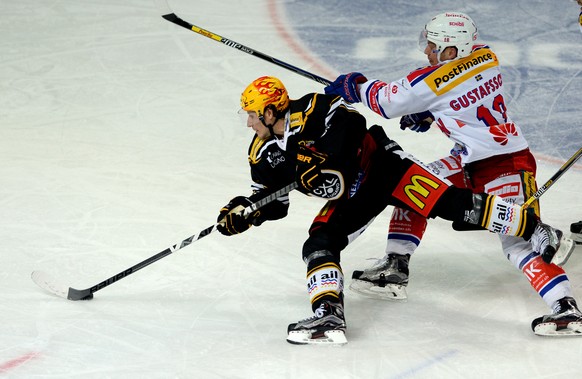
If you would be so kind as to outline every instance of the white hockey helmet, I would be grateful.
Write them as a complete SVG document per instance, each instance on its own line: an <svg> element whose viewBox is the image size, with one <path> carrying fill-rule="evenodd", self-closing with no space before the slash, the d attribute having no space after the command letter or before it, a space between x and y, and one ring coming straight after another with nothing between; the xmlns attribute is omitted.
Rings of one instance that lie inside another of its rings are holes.
<svg viewBox="0 0 582 379"><path fill-rule="evenodd" d="M423 52L426 47L428 41L434 43L438 52L442 52L447 47L452 46L457 48L457 58L462 58L467 56L472 52L472 47L478 36L477 28L474 22L468 15L458 12L446 12L435 16L426 24L424 29L421 33L419 41L419 47Z"/></svg>

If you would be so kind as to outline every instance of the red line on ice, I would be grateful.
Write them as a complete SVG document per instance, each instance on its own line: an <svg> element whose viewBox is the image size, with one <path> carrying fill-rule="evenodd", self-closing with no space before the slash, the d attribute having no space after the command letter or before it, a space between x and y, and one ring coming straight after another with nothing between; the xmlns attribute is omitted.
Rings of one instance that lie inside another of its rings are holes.
<svg viewBox="0 0 582 379"><path fill-rule="evenodd" d="M286 28L283 21L281 23L282 18L279 12L278 5L279 2L269 1L267 3L269 14L275 27L280 35L293 50L303 59L310 64L325 78L332 81L338 75L333 73L319 61L310 54Z"/></svg>
<svg viewBox="0 0 582 379"><path fill-rule="evenodd" d="M0 364L0 372L6 372L16 368L20 366L28 361L38 357L40 354L36 352L32 352L23 355L19 357Z"/></svg>

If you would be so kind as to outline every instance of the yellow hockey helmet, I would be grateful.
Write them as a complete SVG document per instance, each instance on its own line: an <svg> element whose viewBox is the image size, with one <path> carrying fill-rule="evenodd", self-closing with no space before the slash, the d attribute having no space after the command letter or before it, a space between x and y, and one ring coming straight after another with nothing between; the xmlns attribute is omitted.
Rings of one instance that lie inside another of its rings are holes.
<svg viewBox="0 0 582 379"><path fill-rule="evenodd" d="M251 111L255 112L259 118L263 117L264 111L267 107L272 105L275 109L278 116L288 109L289 102L288 92L282 82L277 78L270 76L264 76L255 80L242 92L240 101L242 109L247 112Z"/></svg>

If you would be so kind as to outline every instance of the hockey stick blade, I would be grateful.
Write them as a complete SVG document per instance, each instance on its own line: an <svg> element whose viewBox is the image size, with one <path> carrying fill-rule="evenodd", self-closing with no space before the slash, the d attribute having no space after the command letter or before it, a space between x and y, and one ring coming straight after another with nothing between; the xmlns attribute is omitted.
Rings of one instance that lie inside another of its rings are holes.
<svg viewBox="0 0 582 379"><path fill-rule="evenodd" d="M57 280L56 280L47 273L40 271L34 271L31 275L32 280L40 287L48 292L53 294L59 297L71 300L89 300L93 298L93 296L90 289L83 290L79 290L69 287Z"/></svg>
<svg viewBox="0 0 582 379"><path fill-rule="evenodd" d="M125 270L91 287L81 290L70 287L53 278L45 272L39 271L34 271L31 276L32 280L40 287L46 291L62 298L75 301L78 300L88 300L92 299L94 293L120 280L153 263L185 247L210 234L216 230L217 224L214 224L172 246ZM245 208L241 213L246 216L269 203L297 188L297 183L294 182L268 195Z"/></svg>
<svg viewBox="0 0 582 379"><path fill-rule="evenodd" d="M193 32L221 43L225 45L254 56L279 66L324 85L330 85L331 81L285 62L229 39L204 29L185 21L175 14L168 5L166 0L157 0L158 6L164 13L162 17L168 21L185 28Z"/></svg>

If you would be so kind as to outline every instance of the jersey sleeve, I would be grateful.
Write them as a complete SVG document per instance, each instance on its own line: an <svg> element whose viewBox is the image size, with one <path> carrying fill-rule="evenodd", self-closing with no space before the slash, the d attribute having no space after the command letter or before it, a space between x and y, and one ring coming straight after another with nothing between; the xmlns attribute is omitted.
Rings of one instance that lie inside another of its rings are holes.
<svg viewBox="0 0 582 379"><path fill-rule="evenodd" d="M360 96L364 105L376 113L387 119L399 117L407 114L411 114L426 111L431 103L431 99L423 96L414 86L421 81L427 73L421 71L415 72L410 75L399 80L387 83L379 80L370 80L360 85Z"/></svg>
<svg viewBox="0 0 582 379"><path fill-rule="evenodd" d="M253 193L249 198L252 202L257 201L271 193L291 183L294 179L294 167L292 164L292 160L288 159L284 151L279 148L274 139L262 140L255 135L249 147L249 156L248 156L252 181L251 186ZM289 206L289 196L287 193L261 208L258 217L255 218L254 223L257 226L268 220L275 220L283 218L287 215Z"/></svg>

